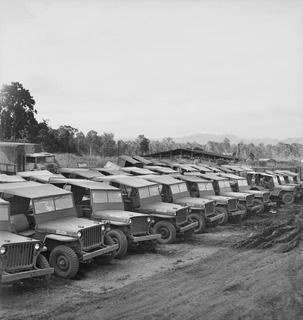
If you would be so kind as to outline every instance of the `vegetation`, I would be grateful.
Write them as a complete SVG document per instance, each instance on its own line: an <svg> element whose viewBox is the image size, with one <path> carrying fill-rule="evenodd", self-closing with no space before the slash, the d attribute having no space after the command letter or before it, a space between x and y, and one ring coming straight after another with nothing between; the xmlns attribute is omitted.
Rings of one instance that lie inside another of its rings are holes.
<svg viewBox="0 0 303 320"><path fill-rule="evenodd" d="M240 143L236 145L230 143L229 139L225 138L223 142L219 142L209 141L206 145L202 145L195 143L179 144L169 137L158 140L151 140L147 138L142 134L133 140L116 140L113 133L105 133L100 134L94 130L90 130L86 135L79 130L68 125L62 125L56 129L51 128L46 120L39 123L35 117L37 113L35 106L36 102L27 89L23 88L22 84L14 82L9 85L3 85L0 94L0 140L22 141L27 142L40 143L45 151L57 153L72 153L80 155L89 155L91 160L93 156L112 157L122 154L144 154L158 152L181 147L191 148L197 148L212 152L237 156L241 158L255 160L262 158L271 158L289 160L303 159L303 145L296 143L289 144L283 143L279 143L275 145L261 143L257 145Z"/></svg>

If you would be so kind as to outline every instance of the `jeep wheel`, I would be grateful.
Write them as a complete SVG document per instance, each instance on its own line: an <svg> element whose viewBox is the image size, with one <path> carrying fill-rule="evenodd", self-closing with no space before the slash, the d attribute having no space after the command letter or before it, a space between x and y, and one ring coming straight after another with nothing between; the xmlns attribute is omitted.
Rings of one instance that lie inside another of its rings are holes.
<svg viewBox="0 0 303 320"><path fill-rule="evenodd" d="M123 232L121 230L117 229L112 229L106 233L113 240L114 244L118 244L119 247L118 248L116 251L115 256L117 258L121 258L126 255L128 248L128 242L127 238Z"/></svg>
<svg viewBox="0 0 303 320"><path fill-rule="evenodd" d="M247 210L246 206L242 203L238 203L238 209L244 212L244 214L240 215L238 215L242 217L237 220L242 220L246 218L247 216Z"/></svg>
<svg viewBox="0 0 303 320"><path fill-rule="evenodd" d="M228 221L228 212L226 208L218 206L216 206L215 211L216 209L216 213L220 214L224 214L223 215L222 219L218 220L218 223L217 224L221 226L226 225Z"/></svg>
<svg viewBox="0 0 303 320"><path fill-rule="evenodd" d="M79 267L79 260L77 255L73 249L69 247L62 245L56 247L51 251L49 261L50 259L50 265L55 268L54 269L54 273L58 276L63 278L67 278L67 279L75 277L78 271Z"/></svg>
<svg viewBox="0 0 303 320"><path fill-rule="evenodd" d="M166 244L172 243L175 241L176 237L176 229L174 225L170 222L168 221L158 221L154 226L155 233L161 234L161 238L159 239L158 240L159 243Z"/></svg>
<svg viewBox="0 0 303 320"><path fill-rule="evenodd" d="M40 253L37 257L36 263L36 267L40 269L46 269L50 267L48 262L46 258L46 257L41 254ZM48 274L40 278L39 276L39 278L43 280L44 284L48 284L50 280L51 276L52 275Z"/></svg>
<svg viewBox="0 0 303 320"><path fill-rule="evenodd" d="M189 220L191 220L193 222L198 222L198 226L194 229L194 232L195 234L202 233L204 232L206 227L206 223L204 218L201 214L195 213L190 213L189 216Z"/></svg>
<svg viewBox="0 0 303 320"><path fill-rule="evenodd" d="M255 213L258 214L263 213L264 211L265 206L263 201L259 199L254 199L253 201L253 205L256 206L258 206L258 208Z"/></svg>
<svg viewBox="0 0 303 320"><path fill-rule="evenodd" d="M284 192L286 193L283 193L281 198L283 203L289 205L294 203L294 197L293 193L289 192Z"/></svg>
<svg viewBox="0 0 303 320"><path fill-rule="evenodd" d="M118 251L114 251L112 252L95 257L94 260L98 263L107 264L111 262L116 256L116 252ZM107 234L109 233L107 233L104 238L104 241L105 245L109 245L110 246L115 244L115 243L112 237Z"/></svg>

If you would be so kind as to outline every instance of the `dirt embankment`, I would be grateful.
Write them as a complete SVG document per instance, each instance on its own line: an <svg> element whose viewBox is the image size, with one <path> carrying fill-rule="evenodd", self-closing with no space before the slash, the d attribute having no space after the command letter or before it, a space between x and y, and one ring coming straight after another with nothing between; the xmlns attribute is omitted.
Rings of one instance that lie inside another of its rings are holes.
<svg viewBox="0 0 303 320"><path fill-rule="evenodd" d="M293 232L299 228L303 206L282 207L276 214L268 213L258 217L252 217L239 226L227 226L196 237L191 242L159 247L158 253L130 254L124 259L107 266L87 265L83 267L77 280L68 280L55 279L48 289L25 287L16 291L12 288L0 289L0 305L1 319L161 319L280 319L303 319L303 244L299 240L300 232ZM297 244L282 253L277 251L280 245L290 243L296 237ZM270 228L274 225L283 232L272 233ZM284 238L290 237L282 243L276 241ZM250 242L259 244L250 246ZM271 243L266 247L263 243Z"/></svg>

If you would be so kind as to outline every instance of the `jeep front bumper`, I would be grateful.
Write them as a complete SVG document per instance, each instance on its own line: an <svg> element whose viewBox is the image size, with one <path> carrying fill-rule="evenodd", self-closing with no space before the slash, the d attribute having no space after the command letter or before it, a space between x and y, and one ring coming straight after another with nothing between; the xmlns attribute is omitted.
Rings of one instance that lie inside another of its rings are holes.
<svg viewBox="0 0 303 320"><path fill-rule="evenodd" d="M136 243L140 242L147 241L157 240L161 238L161 234L149 234L151 235L141 236L131 236L131 238L132 242Z"/></svg>
<svg viewBox="0 0 303 320"><path fill-rule="evenodd" d="M54 273L54 268L47 268L43 269L35 269L27 271L18 272L13 274L6 273L6 272L1 275L1 279L0 282L2 283L6 283L19 280L30 278L39 277L45 276Z"/></svg>
<svg viewBox="0 0 303 320"><path fill-rule="evenodd" d="M246 214L245 210L239 210L235 211L229 212L229 215L233 216L244 215Z"/></svg>
<svg viewBox="0 0 303 320"><path fill-rule="evenodd" d="M183 227L178 227L177 231L181 233L182 233L189 230L194 229L198 226L198 222L194 222L190 223L187 225Z"/></svg>
<svg viewBox="0 0 303 320"><path fill-rule="evenodd" d="M277 203L275 202L266 202L268 203L264 203L264 204L266 208L270 208L276 206Z"/></svg>
<svg viewBox="0 0 303 320"><path fill-rule="evenodd" d="M119 247L118 243L117 244L107 246L104 248L90 252L80 252L82 253L81 257L83 262L84 261L89 260L95 257L105 254L110 253L117 250Z"/></svg>
<svg viewBox="0 0 303 320"><path fill-rule="evenodd" d="M217 214L213 216L206 216L206 221L207 223L211 223L221 219L223 218L225 214L223 213L219 213L221 214Z"/></svg>
<svg viewBox="0 0 303 320"><path fill-rule="evenodd" d="M256 206L248 206L247 209L248 212L251 213L257 212L260 208L260 206L258 205L254 205Z"/></svg>

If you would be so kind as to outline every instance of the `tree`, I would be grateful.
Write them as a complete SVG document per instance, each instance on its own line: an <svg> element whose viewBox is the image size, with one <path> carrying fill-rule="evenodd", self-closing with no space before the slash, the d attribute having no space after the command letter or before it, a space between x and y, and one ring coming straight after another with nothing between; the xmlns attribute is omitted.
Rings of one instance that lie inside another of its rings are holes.
<svg viewBox="0 0 303 320"><path fill-rule="evenodd" d="M34 118L37 111L34 107L35 105L35 101L28 90L27 90L18 82L13 82L9 85L3 85L3 86L0 92L0 138L5 139L12 139L10 140L22 139L27 141L31 141L35 134L35 130L38 124L37 120Z"/></svg>
<svg viewBox="0 0 303 320"><path fill-rule="evenodd" d="M150 140L148 139L142 134L143 135L139 135L137 139L139 147L139 153L144 154L148 152L149 150L149 146Z"/></svg>

